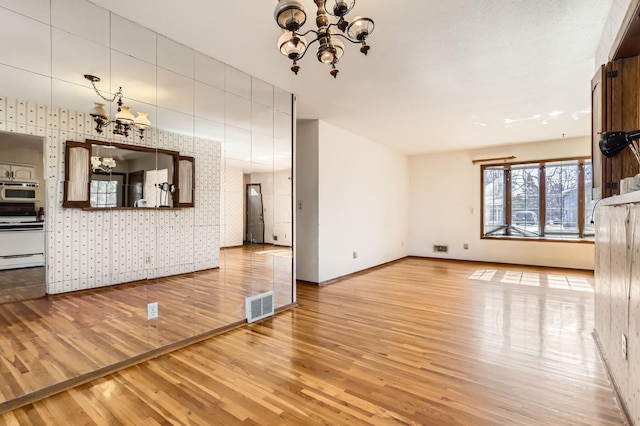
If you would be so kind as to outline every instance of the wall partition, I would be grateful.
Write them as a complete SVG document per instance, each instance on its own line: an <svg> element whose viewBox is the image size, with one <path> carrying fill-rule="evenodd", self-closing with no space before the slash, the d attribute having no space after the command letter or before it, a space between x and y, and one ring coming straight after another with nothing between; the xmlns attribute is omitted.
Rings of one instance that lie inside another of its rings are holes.
<svg viewBox="0 0 640 426"><path fill-rule="evenodd" d="M20 398L62 382L72 381L168 346L245 321L245 297L273 290L277 309L294 304L292 235L292 125L293 103L291 94L84 0L41 0L32 2L0 1L0 130L8 135L41 137L44 172L40 183L44 207L46 297L0 304L0 412L12 408ZM90 111L96 102L103 103L112 120L118 112L118 104L101 99L84 74L100 77L95 86L109 100L122 88L123 102L134 114L145 112L152 125L141 135L132 128L127 136L114 133L115 123L99 128ZM70 181L65 156L69 140L85 146L92 160L90 175L78 185L89 187L89 206L65 206L65 187L79 184ZM247 219L246 189L248 183L261 183L264 236L261 241L246 237ZM194 179L187 185L183 176L189 169ZM166 161L175 152L179 162Z"/></svg>

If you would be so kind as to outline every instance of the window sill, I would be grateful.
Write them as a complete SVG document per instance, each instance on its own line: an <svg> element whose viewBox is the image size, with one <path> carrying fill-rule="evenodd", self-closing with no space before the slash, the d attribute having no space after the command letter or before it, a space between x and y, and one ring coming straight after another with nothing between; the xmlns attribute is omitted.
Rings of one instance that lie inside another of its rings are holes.
<svg viewBox="0 0 640 426"><path fill-rule="evenodd" d="M578 238L568 238L546 237L523 237L501 236L482 236L480 239L485 240L518 241L543 242L561 243L582 244L595 244L594 237Z"/></svg>

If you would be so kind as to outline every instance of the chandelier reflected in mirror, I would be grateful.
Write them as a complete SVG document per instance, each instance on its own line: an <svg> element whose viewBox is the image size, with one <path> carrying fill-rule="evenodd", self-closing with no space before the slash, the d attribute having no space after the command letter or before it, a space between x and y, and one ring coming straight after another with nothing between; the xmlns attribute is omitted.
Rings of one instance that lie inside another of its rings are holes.
<svg viewBox="0 0 640 426"><path fill-rule="evenodd" d="M115 159L109 157L91 156L90 162L91 160L92 171L95 172L109 173L109 172L116 167L116 163Z"/></svg>
<svg viewBox="0 0 640 426"><path fill-rule="evenodd" d="M118 109L114 120L110 120L104 103L94 102L94 107L90 110L90 114L96 124L96 132L100 134L103 133L103 128L108 126L114 123L113 134L128 137L129 131L133 129L138 131L140 139L144 137L144 132L151 124L146 113L140 112L134 117L129 106L125 106L122 100L123 94L121 86L111 99L102 95L95 85L101 78L88 74L83 77L90 81L96 94L105 101L111 103L117 100Z"/></svg>
<svg viewBox="0 0 640 426"><path fill-rule="evenodd" d="M361 45L360 51L366 56L370 48L366 41L374 29L374 21L369 18L357 16L350 22L345 19L346 15L353 10L356 1L334 0L314 0L317 7L316 22L317 31L312 29L303 33L299 31L306 21L307 15L304 6L300 0L278 0L274 14L278 26L284 30L278 41L278 47L283 55L287 56L293 63L291 69L296 75L300 69L298 63L305 55L311 45L316 42L318 43L317 58L320 62L331 66L330 74L335 78L340 71L335 67L344 53L345 46L342 40ZM311 42L307 42L306 36L312 33L316 36ZM329 23L329 15L339 19L334 23Z"/></svg>

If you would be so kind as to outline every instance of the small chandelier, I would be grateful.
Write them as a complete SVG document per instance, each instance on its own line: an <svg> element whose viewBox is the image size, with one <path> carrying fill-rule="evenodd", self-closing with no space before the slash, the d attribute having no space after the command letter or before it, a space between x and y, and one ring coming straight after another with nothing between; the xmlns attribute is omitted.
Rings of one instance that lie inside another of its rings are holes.
<svg viewBox="0 0 640 426"><path fill-rule="evenodd" d="M107 173L116 167L116 163L115 159L111 158L106 158L98 156L91 156L91 164L93 172L102 172Z"/></svg>
<svg viewBox="0 0 640 426"><path fill-rule="evenodd" d="M123 105L122 98L123 98L122 87L121 86L111 99L104 97L96 87L96 83L100 81L100 78L92 75L84 75L84 78L91 82L95 92L105 101L111 103L117 99L118 109L114 120L110 120L104 103L95 102L94 107L90 110L90 114L93 118L96 124L96 132L100 134L103 133L103 128L114 123L113 134L120 135L128 137L129 132L132 128L138 131L140 139L143 139L144 132L151 124L146 113L140 112L134 117L130 110L130 107Z"/></svg>
<svg viewBox="0 0 640 426"><path fill-rule="evenodd" d="M316 22L317 30L310 30L304 33L298 32L305 22L307 17L304 6L300 0L278 0L274 14L276 22L284 31L278 42L278 47L283 55L287 56L293 63L291 69L296 75L300 68L297 62L305 56L308 46L318 41L317 57L319 61L331 66L330 74L336 79L339 70L335 67L344 52L344 45L340 39L361 45L360 51L366 56L370 48L365 42L374 29L373 19L357 16L350 23L344 18L355 6L355 0L350 2L342 0L314 0L317 7ZM308 44L305 36L312 32L317 37ZM329 23L329 15L339 18L336 23ZM334 27L340 31L336 31Z"/></svg>

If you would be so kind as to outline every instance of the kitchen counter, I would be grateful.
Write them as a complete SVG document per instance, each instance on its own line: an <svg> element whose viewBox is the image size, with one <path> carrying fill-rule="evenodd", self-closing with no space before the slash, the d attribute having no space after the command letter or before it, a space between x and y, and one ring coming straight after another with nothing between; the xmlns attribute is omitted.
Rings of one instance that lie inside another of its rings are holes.
<svg viewBox="0 0 640 426"><path fill-rule="evenodd" d="M617 195L600 200L598 203L599 206L610 206L635 203L640 203L640 191L635 191L625 194L621 195Z"/></svg>

